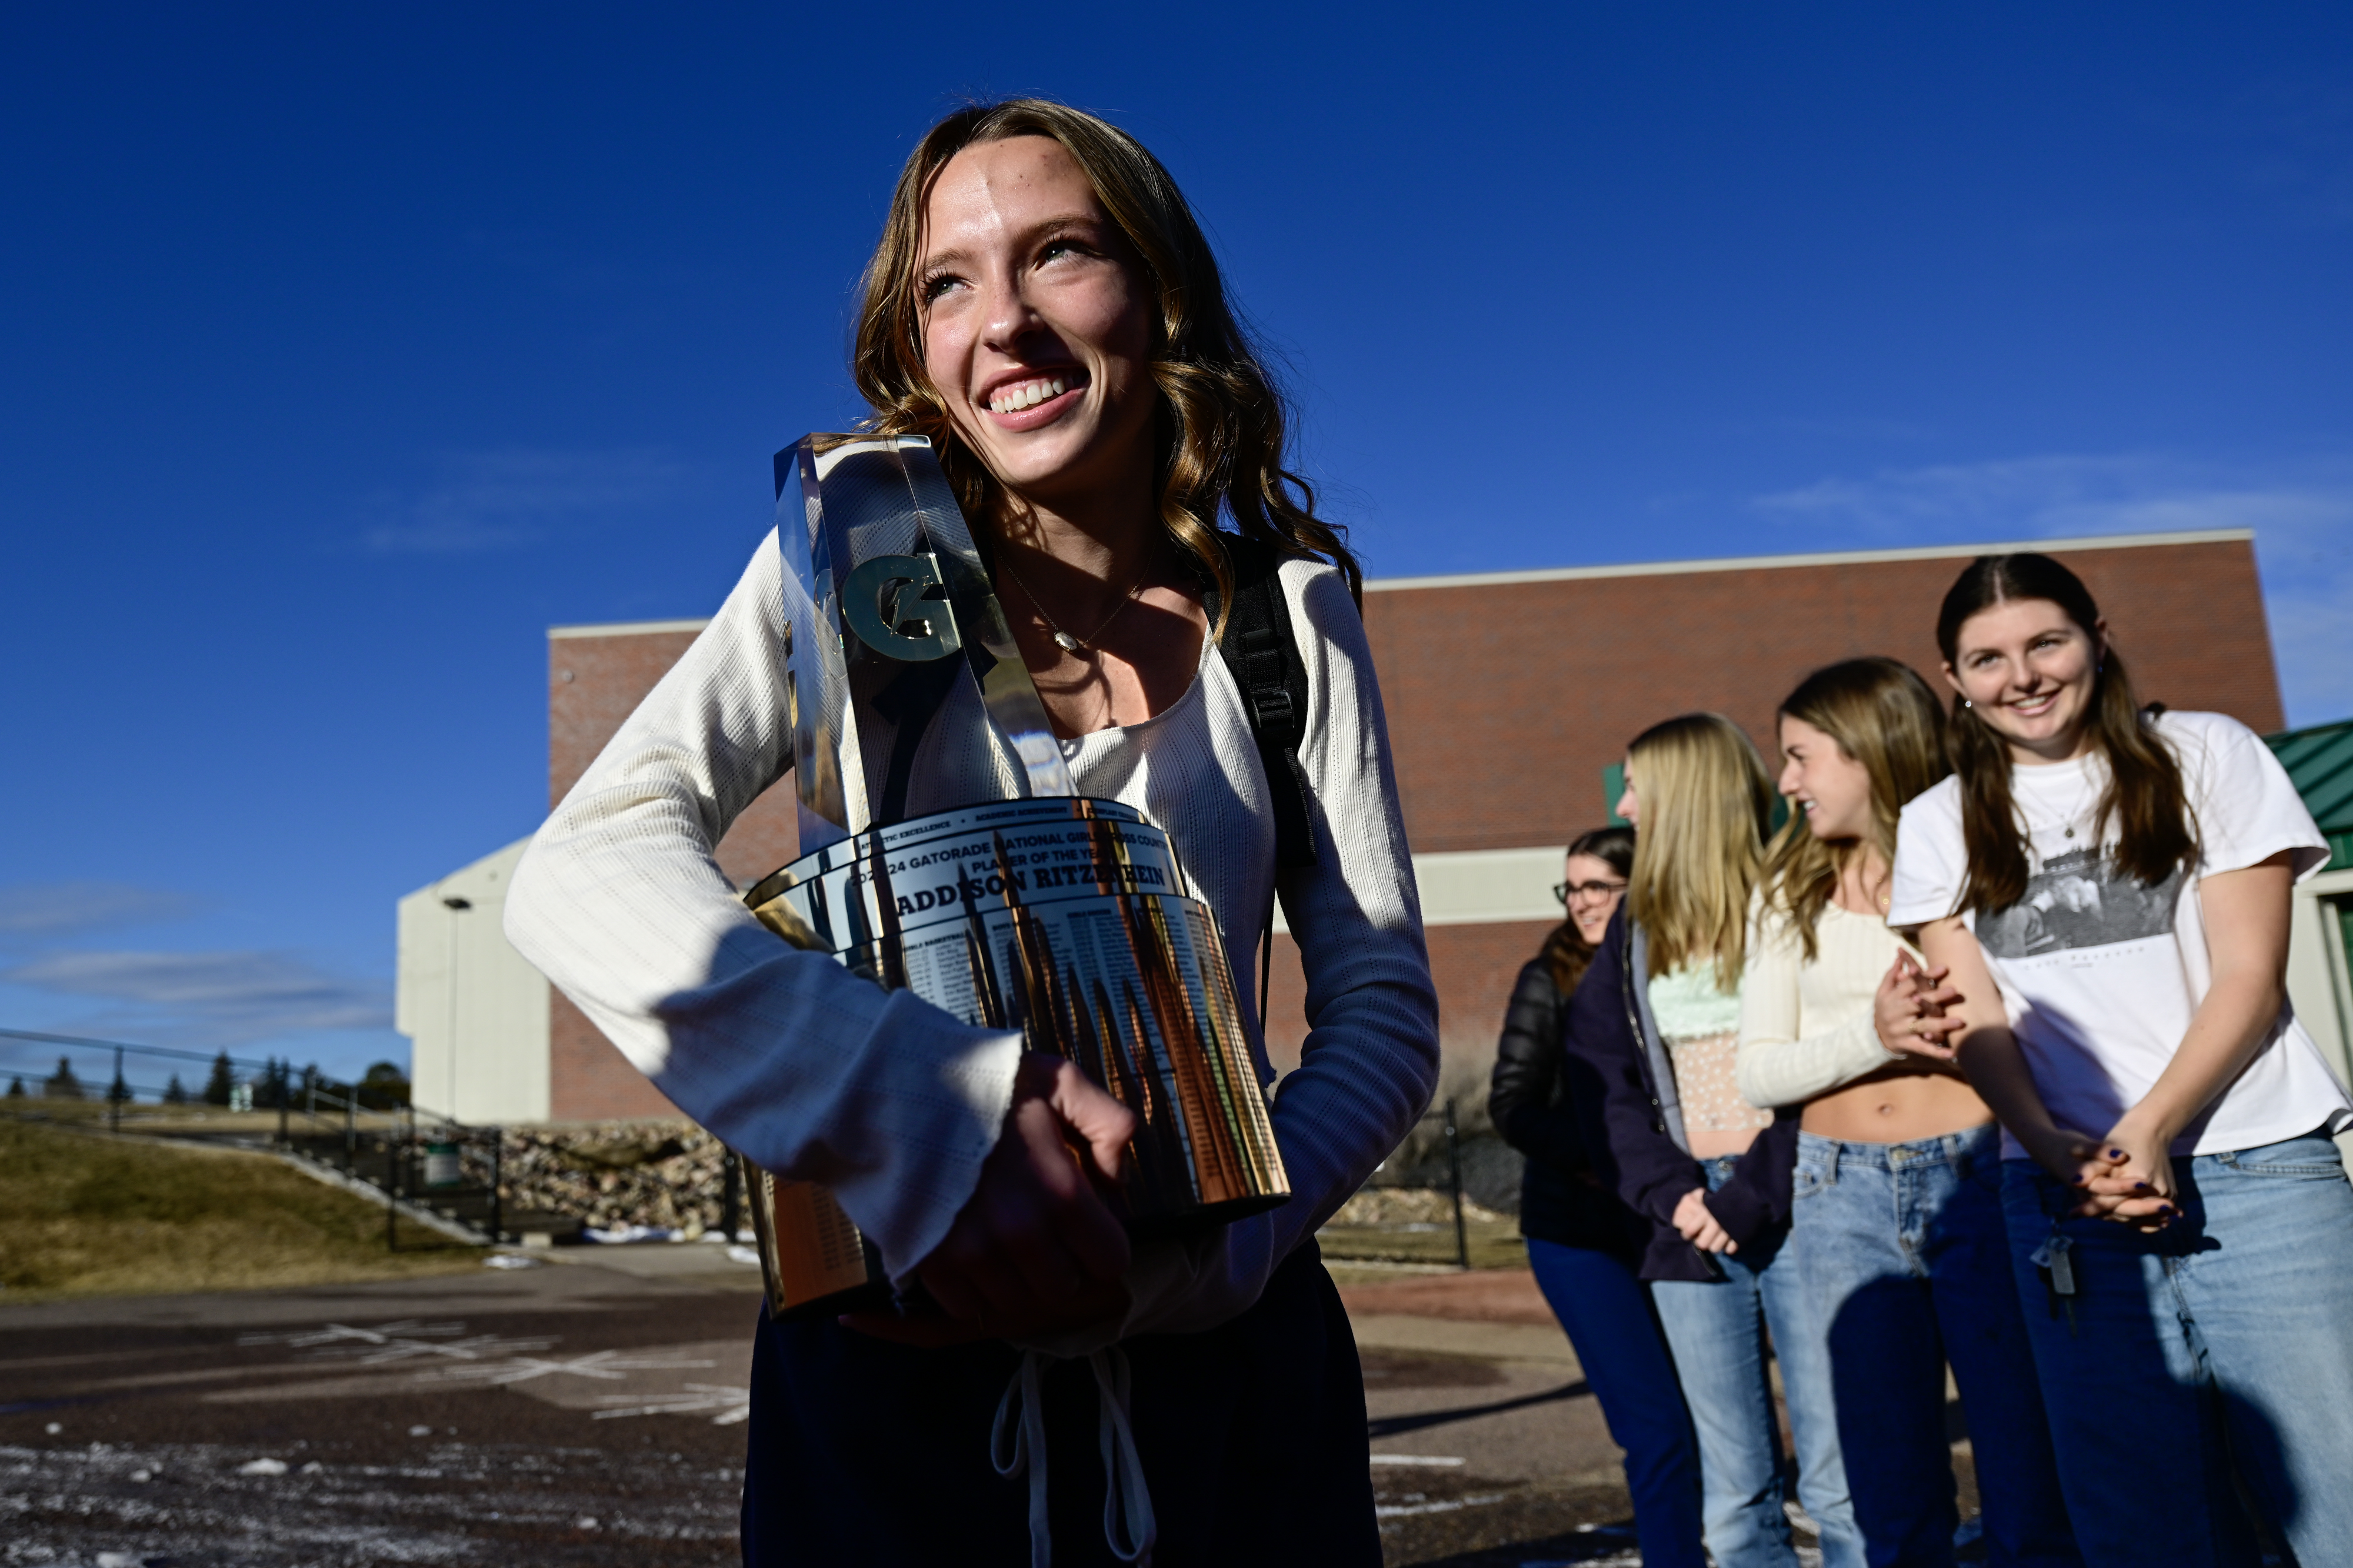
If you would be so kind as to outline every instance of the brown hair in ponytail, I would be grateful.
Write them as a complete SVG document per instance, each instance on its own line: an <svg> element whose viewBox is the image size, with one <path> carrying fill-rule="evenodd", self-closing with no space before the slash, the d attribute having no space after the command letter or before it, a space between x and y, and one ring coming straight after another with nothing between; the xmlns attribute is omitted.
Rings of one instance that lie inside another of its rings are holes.
<svg viewBox="0 0 2353 1568"><path fill-rule="evenodd" d="M2088 740L2106 759L2110 777L2096 806L2092 842L2102 843L2112 820L2120 828L2111 862L2147 886L2158 885L2196 855L2195 829L2179 761L2143 715L2120 655L2109 645L2100 655L2087 719ZM1960 787L1968 873L1956 911L2004 910L2025 897L2029 875L2028 847L2010 790L2011 754L2005 739L1956 696L1947 731L1947 748ZM1937 624L1937 643L1948 666L1957 663L1960 631L1970 617L2001 603L2040 599L2053 604L2096 643L2101 617L2094 599L2077 575L2052 557L2031 552L1979 557L1965 569L1944 599Z"/></svg>

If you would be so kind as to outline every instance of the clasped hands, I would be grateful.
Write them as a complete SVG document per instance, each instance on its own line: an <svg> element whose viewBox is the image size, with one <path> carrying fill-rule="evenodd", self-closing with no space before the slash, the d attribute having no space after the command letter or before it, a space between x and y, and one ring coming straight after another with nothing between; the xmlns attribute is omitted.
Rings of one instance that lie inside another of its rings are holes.
<svg viewBox="0 0 2353 1568"><path fill-rule="evenodd" d="M2083 1201L2069 1212L2075 1217L2097 1217L2126 1225L2146 1234L2168 1227L2179 1214L2170 1158L2171 1133L2128 1111L2102 1141L2069 1128L2050 1126L2035 1136L2019 1139L2040 1165L2083 1194Z"/></svg>
<svg viewBox="0 0 2353 1568"><path fill-rule="evenodd" d="M2034 1135L2013 1133L2042 1167L2084 1194L2084 1201L2071 1212L2078 1217L2101 1217L2148 1232L2164 1228L2176 1215L2169 1154L2171 1134L2128 1113L2102 1141L2073 1130L2052 1126ZM1953 1065L1957 1055L1953 1041L1968 1025L1957 1010L1962 995L1949 984L1947 968L1926 968L1901 950L1879 985L1874 1005L1874 1026L1883 1047L1893 1052Z"/></svg>
<svg viewBox="0 0 2353 1568"><path fill-rule="evenodd" d="M1948 971L1943 968L1926 969L1902 951L1880 983L1874 1001L1874 1025L1881 1042L1888 1050L1950 1066L1956 1058L1949 1038L1965 1026L1962 1019L1947 1012L1961 996L1946 983ZM1737 1244L1707 1207L1705 1188L1695 1187L1683 1194L1670 1218L1677 1232L1696 1247L1711 1253L1737 1254Z"/></svg>
<svg viewBox="0 0 2353 1568"><path fill-rule="evenodd" d="M921 1346L938 1346L991 1339L1021 1340L1124 1315L1129 1300L1122 1279L1131 1259L1130 1240L1105 1194L1120 1174L1124 1148L1135 1131L1134 1114L1061 1057L1033 1051L1021 1059L999 1141L985 1160L977 1185L943 1240L913 1270L938 1310L937 1314L856 1313L841 1318L844 1326L875 1337Z"/></svg>
<svg viewBox="0 0 2353 1568"><path fill-rule="evenodd" d="M1926 967L1901 948L1876 989L1873 1010L1873 1027L1883 1047L1890 1052L1951 1066L1957 1061L1953 1039L1968 1026L1965 1019L1954 1009L1964 998L1948 982L1949 971L1946 966Z"/></svg>

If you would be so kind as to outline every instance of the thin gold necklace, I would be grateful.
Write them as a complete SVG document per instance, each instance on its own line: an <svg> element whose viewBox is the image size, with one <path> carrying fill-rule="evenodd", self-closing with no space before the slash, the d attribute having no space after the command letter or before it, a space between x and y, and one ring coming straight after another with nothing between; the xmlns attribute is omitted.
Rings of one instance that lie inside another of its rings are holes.
<svg viewBox="0 0 2353 1568"><path fill-rule="evenodd" d="M1061 628L1008 558L1001 561L1007 572L1050 628L1056 645L1073 656L1093 653L1095 642L1125 608L1141 588L1145 574L1141 573L1114 607L1087 637L1081 638Z"/></svg>

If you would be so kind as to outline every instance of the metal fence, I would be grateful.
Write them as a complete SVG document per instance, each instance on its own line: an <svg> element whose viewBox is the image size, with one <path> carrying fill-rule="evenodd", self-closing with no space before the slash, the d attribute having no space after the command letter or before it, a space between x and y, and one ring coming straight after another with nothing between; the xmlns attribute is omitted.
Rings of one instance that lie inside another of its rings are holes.
<svg viewBox="0 0 2353 1568"><path fill-rule="evenodd" d="M494 1244L509 1239L500 1189L503 1137L498 1129L470 1128L371 1097L365 1088L295 1071L289 1063L25 1030L0 1029L0 1076L12 1085L0 1099L0 1115L123 1133L126 1116L134 1119L132 1131L205 1142L271 1147L383 1194L387 1247L401 1247L403 1209L444 1245L453 1240ZM193 1091L178 1079L180 1064L192 1064L211 1076L245 1074L229 1086L228 1103L204 1098L210 1082Z"/></svg>
<svg viewBox="0 0 2353 1568"><path fill-rule="evenodd" d="M1455 1100L1448 1100L1422 1117L1363 1187L1319 1233L1319 1241L1327 1257L1354 1261L1472 1267L1472 1228L1466 1208L1462 1174L1462 1135Z"/></svg>
<svg viewBox="0 0 2353 1568"><path fill-rule="evenodd" d="M30 1079L25 1094L0 1099L0 1114L123 1131L126 1114L138 1132L275 1149L382 1196L387 1246L497 1245L584 1228L583 1215L512 1207L504 1191L514 1160L533 1161L532 1133L464 1125L410 1107L373 1104L358 1086L290 1072L282 1064L201 1052L0 1028L0 1079ZM1318 1234L1327 1257L1371 1263L1462 1268L1503 1260L1516 1231L1466 1200L1463 1133L1456 1101L1448 1100L1424 1116L1355 1196ZM258 1100L248 1112L185 1096L184 1104L166 1104L167 1078L185 1063L213 1069L225 1061L232 1072L244 1071ZM717 1217L724 1237L738 1238L748 1217L735 1160L721 1161L719 1214L702 1206L697 1226ZM36 1093L63 1081L72 1095Z"/></svg>

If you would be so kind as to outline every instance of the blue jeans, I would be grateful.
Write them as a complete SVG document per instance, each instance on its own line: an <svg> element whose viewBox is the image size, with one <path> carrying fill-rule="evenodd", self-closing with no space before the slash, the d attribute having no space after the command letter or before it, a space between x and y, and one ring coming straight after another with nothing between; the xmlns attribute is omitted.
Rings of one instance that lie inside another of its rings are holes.
<svg viewBox="0 0 2353 1568"><path fill-rule="evenodd" d="M2006 1162L2002 1186L2014 1270L2057 1449L2061 1482L2086 1558L2093 1564L2253 1565L2260 1554L2242 1494L2307 1568L2345 1561L2353 1545L2353 1191L2334 1142L2317 1133L2252 1149L2172 1160L2180 1214L2168 1230L2148 1237L2110 1221L2063 1217L2075 1197L2031 1161ZM2049 1290L2030 1256L2055 1235L2066 1237L2076 1292L2063 1300Z"/></svg>
<svg viewBox="0 0 2353 1568"><path fill-rule="evenodd" d="M1983 1510L1984 1538L1989 1563L2054 1568L2081 1564L2056 1478L2052 1446L2011 1270L2001 1199L1999 1130L1990 1123L1976 1130L1901 1144L1847 1142L1801 1133L1796 1173L1791 1245L1807 1297L1826 1327L1836 1406L1857 1520L1873 1568L1950 1568L1957 1514L1946 1424L1946 1367L1948 1360L1967 1414Z"/></svg>
<svg viewBox="0 0 2353 1568"><path fill-rule="evenodd" d="M1824 1568L1859 1568L1865 1563L1841 1454L1826 1346L1805 1298L1791 1249L1785 1243L1762 1269L1737 1254L1715 1255L1725 1279L1710 1282L1654 1280L1651 1290L1698 1436L1702 1461L1705 1542L1720 1568L1793 1568L1797 1562L1786 1512L1780 1447L1765 1352L1765 1333L1769 1327L1799 1458L1798 1495L1820 1532ZM1711 1192L1724 1185L1737 1161L1729 1157L1704 1162Z"/></svg>
<svg viewBox="0 0 2353 1568"><path fill-rule="evenodd" d="M1642 1563L1648 1568L1704 1568L1701 1516L1701 1465L1696 1441L1674 1368L1645 1289L1630 1264L1605 1252L1531 1238L1525 1243L1535 1280L1566 1331L1613 1438L1624 1451L1624 1469L1634 1509Z"/></svg>

